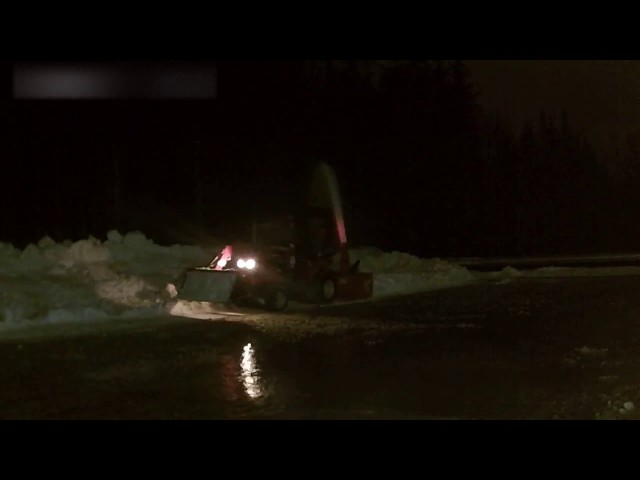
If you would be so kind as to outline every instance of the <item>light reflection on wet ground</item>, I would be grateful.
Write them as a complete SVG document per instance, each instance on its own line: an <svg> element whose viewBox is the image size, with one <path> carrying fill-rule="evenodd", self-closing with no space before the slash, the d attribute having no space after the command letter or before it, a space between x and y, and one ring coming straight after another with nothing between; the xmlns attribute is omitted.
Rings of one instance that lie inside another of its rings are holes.
<svg viewBox="0 0 640 480"><path fill-rule="evenodd" d="M374 303L313 310L307 313L275 316L258 314L226 321L150 319L134 328L42 338L4 340L0 347L0 392L0 418L213 419L306 419L569 418L592 418L616 411L616 401L634 401L640 406L640 381L634 380L638 365L640 282L633 277L574 279L563 282L517 282L501 285L471 286Z"/></svg>
<svg viewBox="0 0 640 480"><path fill-rule="evenodd" d="M261 397L263 394L260 383L260 372L256 365L255 352L250 342L243 347L242 359L240 366L242 371L241 376L242 382L246 393L250 398L255 399Z"/></svg>

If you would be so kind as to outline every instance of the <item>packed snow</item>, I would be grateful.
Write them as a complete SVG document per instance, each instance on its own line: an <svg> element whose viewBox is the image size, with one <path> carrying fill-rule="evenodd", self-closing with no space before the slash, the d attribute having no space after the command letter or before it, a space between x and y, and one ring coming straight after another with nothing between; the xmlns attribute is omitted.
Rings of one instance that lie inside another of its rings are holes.
<svg viewBox="0 0 640 480"><path fill-rule="evenodd" d="M0 326L31 325L72 322L88 323L118 318L153 317L168 314L161 303L161 292L188 267L206 265L222 247L222 243L203 246L183 245L160 246L140 232L131 232L124 235L112 230L104 241L91 237L82 241L57 243L47 237L21 251L10 244L0 243ZM361 248L350 251L352 261L360 260L360 271L374 273L374 299L472 284L485 281L506 282L519 277L548 277L621 274L640 275L640 267L594 268L543 268L531 271L521 271L508 267L499 272L479 273L440 259L423 259L401 252L385 252L375 248Z"/></svg>

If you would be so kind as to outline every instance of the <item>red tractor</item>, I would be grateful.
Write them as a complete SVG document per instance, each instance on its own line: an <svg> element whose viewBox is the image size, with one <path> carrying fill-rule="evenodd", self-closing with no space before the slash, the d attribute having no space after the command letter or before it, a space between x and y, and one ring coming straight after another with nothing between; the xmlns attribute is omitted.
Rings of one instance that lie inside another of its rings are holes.
<svg viewBox="0 0 640 480"><path fill-rule="evenodd" d="M342 209L334 173L327 164L321 164L315 172L308 202L295 217L291 216L271 222L254 223L251 242L228 245L205 267L197 267L187 270L176 286L178 299L196 301L253 305L276 311L286 309L289 299L310 303L329 303L335 300L355 300L371 298L373 288L373 274L358 272L358 263L350 262Z"/></svg>

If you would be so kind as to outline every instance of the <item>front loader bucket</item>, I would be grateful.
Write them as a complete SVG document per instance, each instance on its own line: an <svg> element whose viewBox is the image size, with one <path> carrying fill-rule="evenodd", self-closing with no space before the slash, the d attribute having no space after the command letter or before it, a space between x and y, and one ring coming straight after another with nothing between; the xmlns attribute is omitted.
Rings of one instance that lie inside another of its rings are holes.
<svg viewBox="0 0 640 480"><path fill-rule="evenodd" d="M197 268L188 270L183 277L182 284L178 286L178 299L189 301L194 301L218 303L229 302L236 278L236 272L230 271L218 271L205 268Z"/></svg>

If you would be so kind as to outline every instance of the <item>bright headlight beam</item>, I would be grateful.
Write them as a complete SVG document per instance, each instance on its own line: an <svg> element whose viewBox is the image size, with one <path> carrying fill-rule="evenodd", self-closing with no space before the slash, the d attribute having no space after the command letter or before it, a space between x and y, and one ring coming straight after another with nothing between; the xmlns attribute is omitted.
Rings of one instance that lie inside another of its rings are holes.
<svg viewBox="0 0 640 480"><path fill-rule="evenodd" d="M236 264L238 268L245 268L245 260L243 259L238 259Z"/></svg>
<svg viewBox="0 0 640 480"><path fill-rule="evenodd" d="M251 259L246 260L245 264L245 268L246 268L250 270L254 269L256 266L256 262L254 259L250 258Z"/></svg>

